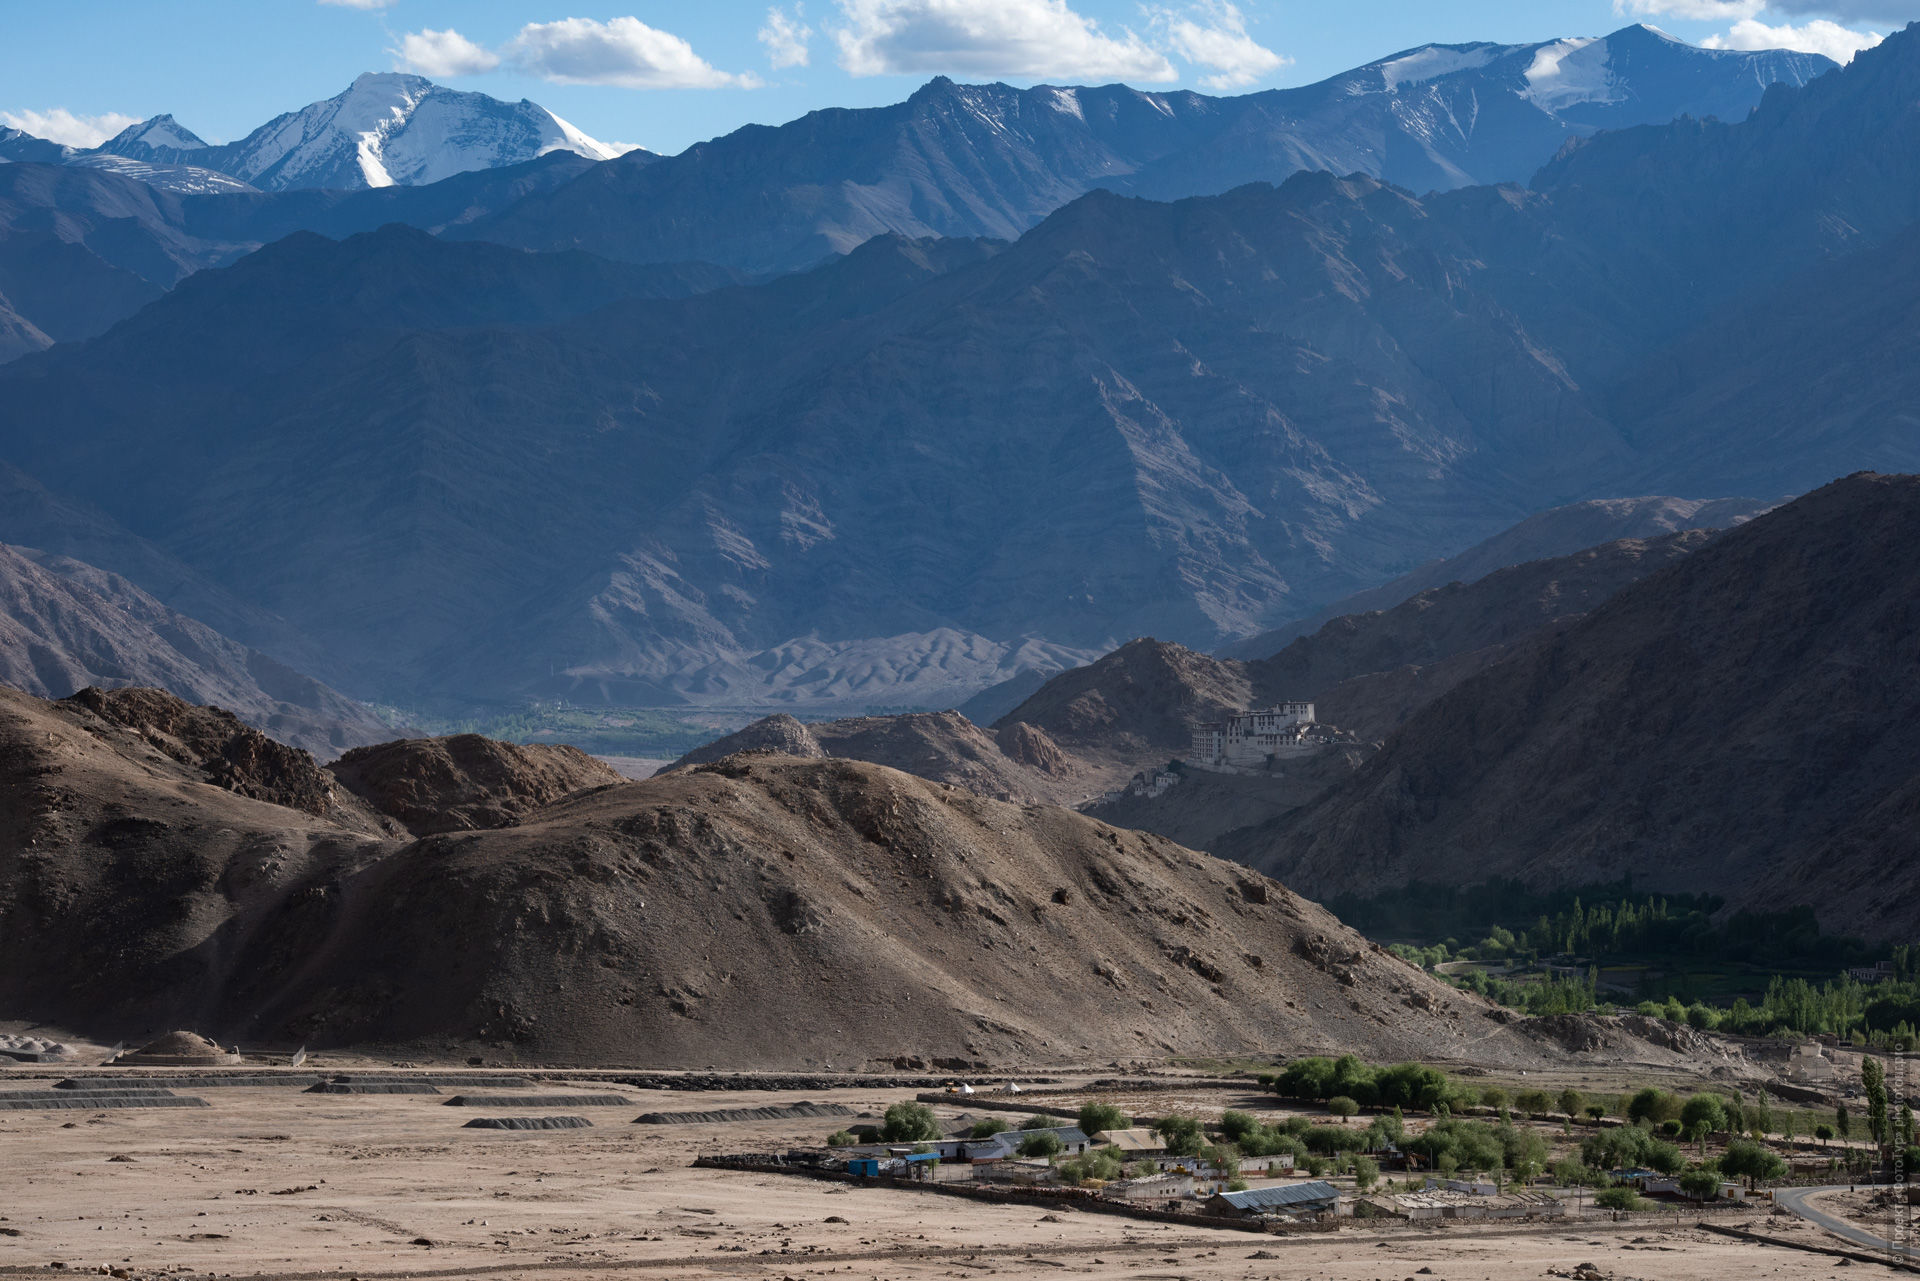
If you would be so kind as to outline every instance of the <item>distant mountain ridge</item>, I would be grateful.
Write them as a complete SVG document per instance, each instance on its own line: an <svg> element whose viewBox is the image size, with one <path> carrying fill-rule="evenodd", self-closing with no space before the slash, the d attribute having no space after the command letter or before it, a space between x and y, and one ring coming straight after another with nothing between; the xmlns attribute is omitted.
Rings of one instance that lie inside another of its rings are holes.
<svg viewBox="0 0 1920 1281"><path fill-rule="evenodd" d="M1603 135L1556 160L1534 188L1470 188L1421 199L1373 180L1315 174L1166 205L1094 191L1015 242L880 238L811 272L684 297L627 298L586 313L461 326L458 308L407 328L418 280L459 282L462 252L494 249L539 297L560 298L582 259L382 233L333 245L307 239L200 277L99 341L17 362L0 376L0 422L21 466L57 489L90 485L117 520L320 639L357 676L344 687L365 697L535 697L645 705L801 706L831 691L821 710L954 706L972 690L921 678L933 653L969 664L982 688L1034 663L1002 661L1020 649L1061 666L1132 633L1208 646L1268 628L1509 526L1532 511L1603 493L1725 489L1698 474L1699 442L1747 432L1753 417L1704 402L1670 431L1644 431L1625 390L1651 367L1687 379L1670 347L1730 322L1782 324L1793 314L1766 301L1846 251L1861 282L1920 268L1893 253L1902 211L1920 210L1913 103L1920 37L1909 31L1802 89L1779 87L1740 125L1687 122ZM1735 493L1796 493L1854 465L1895 466L1914 443L1898 418L1865 413L1818 431L1784 422L1765 450L1721 450L1747 468ZM318 307L350 276L370 325L276 312L281 299ZM1638 197L1663 166L1685 190L1707 169L1725 189L1681 201ZM216 353L257 351L242 379ZM242 546L223 535L236 519L262 532ZM1772 371L1729 385L1747 397ZM1700 229L1699 200L1726 216Z"/></svg>
<svg viewBox="0 0 1920 1281"><path fill-rule="evenodd" d="M1803 85L1835 64L1813 53L1705 51L1635 25L1606 37L1520 45L1422 46L1310 86L1225 98L1102 87L969 85L938 77L894 107L817 111L779 128L752 125L670 157L626 157L456 233L539 249L573 247L632 261L699 259L759 272L798 270L882 234L1016 238L1056 209L1095 187L1164 200L1220 193L1250 182L1281 182L1300 170L1366 174L1417 191L1526 180L1570 138L1685 115L1743 117L1771 84Z"/></svg>
<svg viewBox="0 0 1920 1281"><path fill-rule="evenodd" d="M940 77L892 107L817 112L778 128L750 126L667 159L638 149L602 165L616 153L531 102L507 103L397 73L363 75L336 97L282 115L233 144L209 145L169 114L140 122L98 147L83 150L0 129L0 221L0 259L40 256L51 242L82 243L59 302L14 292L0 279L0 360L102 331L155 296L119 274L128 272L163 290L191 271L225 263L298 229L341 237L396 221L448 236L540 249L582 249L629 262L704 261L755 276L805 269L882 234L1013 240L1050 213L1096 187L1165 200L1208 194L1309 169L1368 174L1417 190L1526 179L1567 141L1603 129L1691 114L1742 117L1770 83L1800 85L1832 65L1810 54L1698 50L1639 26L1603 38L1530 45L1423 46L1307 87L1225 98L1107 87L962 85ZM8 168L92 170L96 182L53 182Z"/></svg>
<svg viewBox="0 0 1920 1281"><path fill-rule="evenodd" d="M508 103L483 94L449 89L418 76L400 73L365 73L339 95L278 116L234 143L209 144L166 113L144 120L94 148L64 147L11 130L0 132L0 159L104 168L171 190L194 194L311 189L352 190L429 184L466 172L520 164L560 150L598 161L621 154L531 101Z"/></svg>

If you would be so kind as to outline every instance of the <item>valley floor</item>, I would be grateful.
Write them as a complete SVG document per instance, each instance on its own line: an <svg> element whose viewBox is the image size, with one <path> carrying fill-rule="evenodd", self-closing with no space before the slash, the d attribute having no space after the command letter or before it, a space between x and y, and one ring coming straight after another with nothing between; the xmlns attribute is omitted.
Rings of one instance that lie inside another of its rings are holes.
<svg viewBox="0 0 1920 1281"><path fill-rule="evenodd" d="M1748 1244L1698 1230L1687 1217L1529 1229L1343 1230L1336 1236L1290 1240L1038 1208L971 1203L899 1189L861 1188L787 1177L687 1168L703 1152L780 1150L820 1140L821 1120L663 1126L630 1124L637 1113L792 1103L791 1094L638 1091L594 1081L539 1089L618 1089L634 1106L593 1108L593 1129L513 1135L461 1128L477 1112L425 1096L319 1096L287 1088L203 1090L209 1110L0 1113L0 1165L7 1191L0 1212L0 1277L120 1269L119 1276L204 1275L271 1278L525 1277L559 1281L630 1270L661 1278L892 1278L1091 1276L1222 1281L1285 1276L1350 1281L1421 1274L1503 1281L1569 1275L1583 1263L1613 1276L1687 1280L1763 1274L1788 1279L1828 1274L1834 1258ZM876 1115L904 1092L845 1088L806 1096ZM1836 1244L1808 1224L1755 1212L1763 1230ZM49 1082L0 1068L0 1086L15 1090Z"/></svg>

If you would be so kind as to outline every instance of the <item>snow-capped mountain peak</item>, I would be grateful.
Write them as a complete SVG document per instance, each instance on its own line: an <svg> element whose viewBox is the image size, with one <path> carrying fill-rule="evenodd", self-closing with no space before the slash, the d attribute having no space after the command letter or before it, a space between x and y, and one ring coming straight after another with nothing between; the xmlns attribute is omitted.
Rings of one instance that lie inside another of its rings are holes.
<svg viewBox="0 0 1920 1281"><path fill-rule="evenodd" d="M428 184L461 172L523 162L555 150L569 150L593 159L609 159L618 153L532 102L507 103L482 94L447 89L421 77L402 73L365 73L335 97L282 116L226 149L232 153L223 169L262 188L315 187L374 187Z"/></svg>
<svg viewBox="0 0 1920 1281"><path fill-rule="evenodd" d="M530 101L508 103L483 94L450 90L414 74L371 72L360 75L341 94L278 117L236 142L211 146L165 114L131 127L93 151L74 153L73 164L90 157L104 168L109 156L159 167L189 166L237 179L236 189L363 188L431 183L464 172L521 163L559 149L597 160L610 159L620 153Z"/></svg>
<svg viewBox="0 0 1920 1281"><path fill-rule="evenodd" d="M162 114L129 127L93 150L98 154L123 157L148 163L169 164L185 163L189 154L204 152L210 145L179 124L171 114Z"/></svg>

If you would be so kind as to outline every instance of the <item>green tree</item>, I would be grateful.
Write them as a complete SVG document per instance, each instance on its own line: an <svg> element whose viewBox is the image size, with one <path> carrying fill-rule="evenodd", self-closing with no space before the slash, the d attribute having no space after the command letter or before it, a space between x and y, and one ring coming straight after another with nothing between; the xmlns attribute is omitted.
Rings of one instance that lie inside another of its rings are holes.
<svg viewBox="0 0 1920 1281"><path fill-rule="evenodd" d="M1061 1179L1070 1186L1078 1186L1089 1180L1108 1182L1121 1177L1125 1165L1117 1148L1107 1146L1098 1148L1059 1164L1058 1169Z"/></svg>
<svg viewBox="0 0 1920 1281"><path fill-rule="evenodd" d="M1538 1089L1529 1089L1518 1092L1514 1099L1514 1106L1522 1112L1535 1119L1543 1118L1552 1108L1554 1100L1548 1092Z"/></svg>
<svg viewBox="0 0 1920 1281"><path fill-rule="evenodd" d="M1571 1120L1577 1121L1586 1106L1584 1096L1576 1089L1569 1087L1560 1092L1558 1102L1559 1110Z"/></svg>
<svg viewBox="0 0 1920 1281"><path fill-rule="evenodd" d="M1718 1192L1721 1177L1712 1171L1701 1168L1685 1171L1679 1178L1679 1185L1682 1192L1694 1199L1704 1201L1714 1198Z"/></svg>
<svg viewBox="0 0 1920 1281"><path fill-rule="evenodd" d="M885 1111L879 1137L882 1142L893 1144L934 1140L942 1137L938 1119L930 1107L920 1103L904 1102L893 1105Z"/></svg>
<svg viewBox="0 0 1920 1281"><path fill-rule="evenodd" d="M1009 1123L1002 1119L990 1117L977 1122L969 1132L969 1138L977 1140L986 1139L1003 1132L1009 1128Z"/></svg>
<svg viewBox="0 0 1920 1281"><path fill-rule="evenodd" d="M829 1147L842 1147L855 1145L858 1141L857 1137L849 1131L842 1129L829 1135L826 1141Z"/></svg>
<svg viewBox="0 0 1920 1281"><path fill-rule="evenodd" d="M1815 1138L1824 1146L1835 1137L1836 1131L1834 1126L1824 1123L1819 1123L1814 1126L1813 1133Z"/></svg>
<svg viewBox="0 0 1920 1281"><path fill-rule="evenodd" d="M1734 1139L1719 1160L1721 1172L1729 1177L1745 1178L1750 1191L1756 1182L1781 1178L1788 1172L1784 1161L1763 1144L1747 1139Z"/></svg>
<svg viewBox="0 0 1920 1281"><path fill-rule="evenodd" d="M1497 1112L1505 1108L1508 1103L1508 1094L1503 1088L1496 1086L1491 1086L1481 1090L1480 1101L1482 1105Z"/></svg>
<svg viewBox="0 0 1920 1281"><path fill-rule="evenodd" d="M1204 1135L1201 1125L1195 1118L1174 1115L1162 1118L1155 1124L1154 1129L1163 1138L1169 1155L1180 1156L1197 1155L1204 1144Z"/></svg>
<svg viewBox="0 0 1920 1281"><path fill-rule="evenodd" d="M1863 1056L1862 1075L1863 1089L1868 1101L1867 1127L1869 1135L1876 1144L1889 1142L1888 1092L1886 1088L1884 1069L1878 1060L1869 1054Z"/></svg>
<svg viewBox="0 0 1920 1281"><path fill-rule="evenodd" d="M1352 1167L1357 1189L1362 1192L1369 1191L1379 1179L1380 1172L1378 1164L1368 1156L1357 1155L1352 1158Z"/></svg>
<svg viewBox="0 0 1920 1281"><path fill-rule="evenodd" d="M1088 1103L1079 1108L1078 1119L1079 1128L1090 1137L1103 1132L1130 1128L1130 1120L1120 1109L1110 1104L1098 1103Z"/></svg>
<svg viewBox="0 0 1920 1281"><path fill-rule="evenodd" d="M1360 1109L1356 1100L1348 1096L1340 1095L1327 1099L1327 1109L1331 1114L1344 1120L1356 1116Z"/></svg>
<svg viewBox="0 0 1920 1281"><path fill-rule="evenodd" d="M1836 1106L1835 1121L1835 1129L1838 1135L1843 1142L1850 1140L1852 1118L1846 1103L1841 1103Z"/></svg>
<svg viewBox="0 0 1920 1281"><path fill-rule="evenodd" d="M1223 1113L1220 1128L1222 1133L1228 1140L1237 1144L1243 1144L1251 1136L1258 1134L1263 1129L1256 1117L1247 1112L1230 1109Z"/></svg>
<svg viewBox="0 0 1920 1281"><path fill-rule="evenodd" d="M1596 1125L1607 1115L1607 1109L1604 1104L1594 1103L1586 1106L1585 1112Z"/></svg>
<svg viewBox="0 0 1920 1281"><path fill-rule="evenodd" d="M1055 1128L1060 1125L1060 1121L1052 1116L1037 1113L1029 1116L1015 1128L1022 1131Z"/></svg>
<svg viewBox="0 0 1920 1281"><path fill-rule="evenodd" d="M1565 1187L1592 1186L1600 1179L1598 1172L1592 1170L1575 1157L1563 1157L1552 1165L1552 1175L1557 1183Z"/></svg>
<svg viewBox="0 0 1920 1281"><path fill-rule="evenodd" d="M1676 1146L1666 1142L1656 1141L1648 1146L1643 1157L1644 1163L1650 1168L1663 1174L1672 1175L1678 1173L1686 1164L1684 1156Z"/></svg>
<svg viewBox="0 0 1920 1281"><path fill-rule="evenodd" d="M1020 1156L1032 1158L1051 1158L1063 1151L1065 1146L1060 1137L1051 1130L1040 1130L1028 1135L1020 1144L1017 1150Z"/></svg>
<svg viewBox="0 0 1920 1281"><path fill-rule="evenodd" d="M1709 1094L1695 1094L1682 1105L1679 1118L1684 1133L1692 1137L1728 1129L1725 1111L1720 1097Z"/></svg>
<svg viewBox="0 0 1920 1281"><path fill-rule="evenodd" d="M1626 1104L1625 1115L1631 1121L1659 1122L1678 1118L1681 1105L1677 1096L1654 1087L1646 1087L1633 1094Z"/></svg>
<svg viewBox="0 0 1920 1281"><path fill-rule="evenodd" d="M1230 1144L1218 1144L1205 1146L1199 1154L1201 1160L1229 1178L1237 1175L1240 1167L1238 1151Z"/></svg>
<svg viewBox="0 0 1920 1281"><path fill-rule="evenodd" d="M1619 1186L1605 1189L1597 1193L1594 1198L1595 1204L1602 1208L1623 1211L1632 1211L1644 1209L1648 1205L1631 1187Z"/></svg>

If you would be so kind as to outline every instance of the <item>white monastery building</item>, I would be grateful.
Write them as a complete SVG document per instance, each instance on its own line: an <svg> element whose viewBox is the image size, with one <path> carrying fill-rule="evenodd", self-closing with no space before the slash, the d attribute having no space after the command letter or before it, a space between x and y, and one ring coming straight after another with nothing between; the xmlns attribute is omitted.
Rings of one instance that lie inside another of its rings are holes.
<svg viewBox="0 0 1920 1281"><path fill-rule="evenodd" d="M1315 723L1316 708L1312 702L1285 702L1275 706L1242 713L1222 721L1195 725L1193 734L1192 763L1204 766L1260 766L1274 755L1294 755L1318 746L1309 737L1307 729Z"/></svg>

